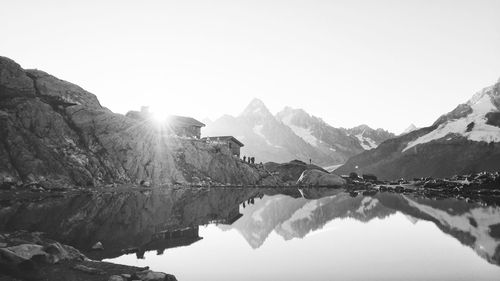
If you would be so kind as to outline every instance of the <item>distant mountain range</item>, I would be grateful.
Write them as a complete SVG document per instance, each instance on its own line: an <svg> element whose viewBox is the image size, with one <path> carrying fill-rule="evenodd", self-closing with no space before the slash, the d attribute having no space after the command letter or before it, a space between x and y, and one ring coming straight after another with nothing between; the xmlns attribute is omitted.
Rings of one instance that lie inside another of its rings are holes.
<svg viewBox="0 0 500 281"><path fill-rule="evenodd" d="M409 128L408 132L397 137L386 141L373 150L366 151L349 159L346 164L334 171L341 174L354 171L360 173L373 173L384 179L423 177L447 177L456 174L464 174L482 171L500 171L500 81L492 86L485 88L477 93L467 102L458 106L452 111L438 118L432 126L419 129Z"/></svg>
<svg viewBox="0 0 500 281"><path fill-rule="evenodd" d="M320 118L311 115L302 109L295 109L286 107L274 116L260 99L253 99L239 116L235 117L226 114L213 122L208 122L202 133L207 136L222 135L233 135L245 144L242 150L242 155L254 156L257 162L286 162L297 159L307 162L311 159L315 164L323 166L337 165L345 162L351 157L364 151L376 148L379 144L395 135L382 129L373 129L365 125L349 129L332 127Z"/></svg>

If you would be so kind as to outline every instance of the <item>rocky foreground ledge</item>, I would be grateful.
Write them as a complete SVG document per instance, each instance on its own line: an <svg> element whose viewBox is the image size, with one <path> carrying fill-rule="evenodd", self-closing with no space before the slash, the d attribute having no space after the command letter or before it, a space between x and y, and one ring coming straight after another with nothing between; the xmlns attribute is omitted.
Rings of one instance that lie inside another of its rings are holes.
<svg viewBox="0 0 500 281"><path fill-rule="evenodd" d="M141 268L91 260L74 248L44 237L43 233L37 232L18 231L10 233L0 233L0 271L8 276L0 276L0 280L73 280L77 281L82 280L127 281L131 280L152 281L172 281L177 279L172 275L152 271L147 268Z"/></svg>

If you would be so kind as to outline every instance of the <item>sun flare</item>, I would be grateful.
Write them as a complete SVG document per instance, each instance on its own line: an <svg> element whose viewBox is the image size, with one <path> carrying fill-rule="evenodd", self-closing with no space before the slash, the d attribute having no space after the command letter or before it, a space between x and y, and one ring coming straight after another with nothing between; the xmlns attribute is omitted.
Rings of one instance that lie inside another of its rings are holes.
<svg viewBox="0 0 500 281"><path fill-rule="evenodd" d="M158 107L152 107L150 108L150 112L152 119L156 122L161 123L165 122L169 114L166 109L162 109Z"/></svg>

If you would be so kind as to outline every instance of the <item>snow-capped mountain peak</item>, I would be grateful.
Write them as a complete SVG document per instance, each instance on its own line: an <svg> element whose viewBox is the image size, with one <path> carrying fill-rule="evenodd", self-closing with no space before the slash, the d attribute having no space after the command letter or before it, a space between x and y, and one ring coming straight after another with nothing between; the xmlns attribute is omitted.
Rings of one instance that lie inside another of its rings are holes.
<svg viewBox="0 0 500 281"><path fill-rule="evenodd" d="M414 125L415 124L410 124L400 135L408 134L409 133L418 129L419 128Z"/></svg>
<svg viewBox="0 0 500 281"><path fill-rule="evenodd" d="M375 148L381 143L386 140L394 137L395 135L391 133L380 128L374 129L365 124L363 124L353 128L347 130L351 135L357 139L364 150L370 150Z"/></svg>
<svg viewBox="0 0 500 281"><path fill-rule="evenodd" d="M272 117L272 115L268 109L265 105L260 99L254 98L247 106L241 114L240 116L251 116Z"/></svg>
<svg viewBox="0 0 500 281"><path fill-rule="evenodd" d="M464 137L469 140L479 142L500 142L500 127L491 120L491 114L498 116L499 112L500 95L498 89L498 83L494 86L488 87L477 93L465 104L459 106L453 111L448 114L441 117L435 124L438 124L437 128L413 141L409 142L407 146L403 149L403 152L418 145L440 139L452 140L454 136Z"/></svg>
<svg viewBox="0 0 500 281"><path fill-rule="evenodd" d="M308 113L302 109L294 109L287 106L281 111L275 117L291 129L294 133L305 141L313 146L317 147L321 142L321 141L314 136L311 131L311 123L313 123L312 117Z"/></svg>

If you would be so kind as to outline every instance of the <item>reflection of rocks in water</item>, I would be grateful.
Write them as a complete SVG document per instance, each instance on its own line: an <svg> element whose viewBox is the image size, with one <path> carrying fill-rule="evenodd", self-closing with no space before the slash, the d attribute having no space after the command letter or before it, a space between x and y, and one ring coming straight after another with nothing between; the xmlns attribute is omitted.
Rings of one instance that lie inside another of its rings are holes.
<svg viewBox="0 0 500 281"><path fill-rule="evenodd" d="M62 198L48 197L36 202L15 202L0 209L0 228L8 230L24 229L32 231L42 231L59 240L83 250L87 250L99 240L104 244L104 251L87 253L94 258L109 258L118 256L122 254L121 249L139 248L151 242L156 234L166 230L171 230L207 224L213 221L234 221L235 213L240 203L246 200L255 191L251 189L234 189L229 192L222 189L214 190L181 189L177 191L155 191L151 193L143 193L136 191L95 192L65 194Z"/></svg>
<svg viewBox="0 0 500 281"><path fill-rule="evenodd" d="M141 246L136 253L137 257L141 259L144 258L144 253L148 251L156 250L158 255L162 255L166 249L190 245L202 239L199 235L199 226L193 227L188 227L181 229L171 230L167 230L156 233L152 236L152 240L146 244Z"/></svg>

